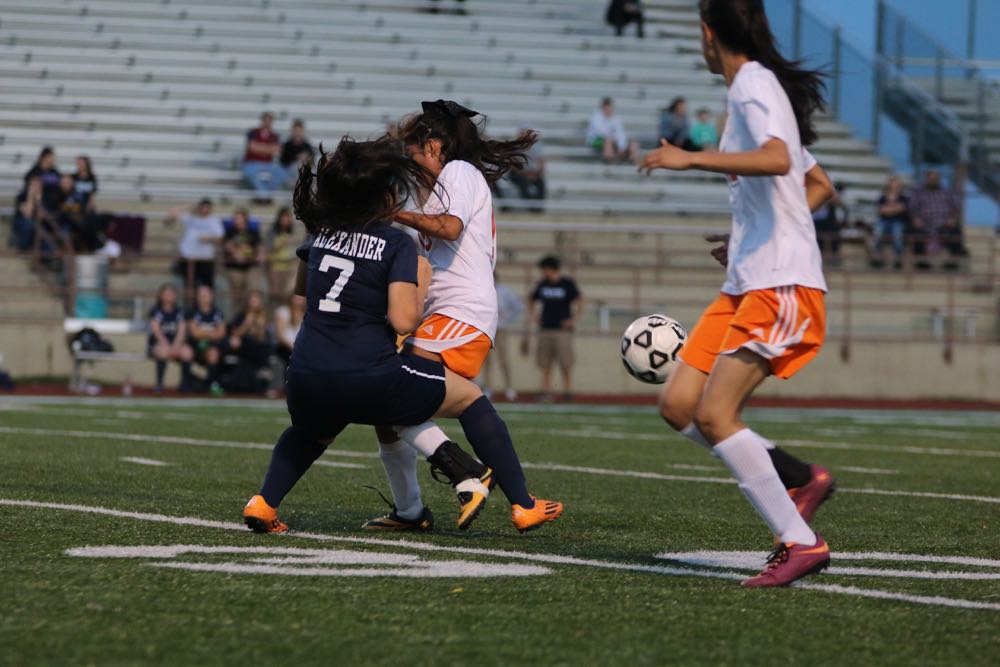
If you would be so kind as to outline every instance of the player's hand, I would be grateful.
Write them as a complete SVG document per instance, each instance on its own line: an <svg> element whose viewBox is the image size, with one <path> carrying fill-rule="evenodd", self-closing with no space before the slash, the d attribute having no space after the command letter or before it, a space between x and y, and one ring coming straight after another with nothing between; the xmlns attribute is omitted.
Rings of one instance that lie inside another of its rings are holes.
<svg viewBox="0 0 1000 667"><path fill-rule="evenodd" d="M714 259L724 267L728 267L728 247L730 234L715 234L705 235L705 241L712 243L721 243L710 251Z"/></svg>
<svg viewBox="0 0 1000 667"><path fill-rule="evenodd" d="M674 170L686 170L691 168L691 153L671 144L665 139L660 138L660 147L651 151L644 155L638 167L639 171L645 171L648 175L653 169L660 168Z"/></svg>
<svg viewBox="0 0 1000 667"><path fill-rule="evenodd" d="M562 320L560 324L562 329L565 330L572 331L574 326L574 322L573 318L567 318Z"/></svg>

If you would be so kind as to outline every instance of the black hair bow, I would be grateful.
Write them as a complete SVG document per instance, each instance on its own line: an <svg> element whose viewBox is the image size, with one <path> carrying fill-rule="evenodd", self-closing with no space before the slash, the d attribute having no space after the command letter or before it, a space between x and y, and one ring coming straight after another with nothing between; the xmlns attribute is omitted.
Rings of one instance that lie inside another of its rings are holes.
<svg viewBox="0 0 1000 667"><path fill-rule="evenodd" d="M435 101L425 101L421 103L423 113L437 112L446 114L454 118L458 118L463 116L471 118L481 114L478 112L467 108L453 101L439 99Z"/></svg>

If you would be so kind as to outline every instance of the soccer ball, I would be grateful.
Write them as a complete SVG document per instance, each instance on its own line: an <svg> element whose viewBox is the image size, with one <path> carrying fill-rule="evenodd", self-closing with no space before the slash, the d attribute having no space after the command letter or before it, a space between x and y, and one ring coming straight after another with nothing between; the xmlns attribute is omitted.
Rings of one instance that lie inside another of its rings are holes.
<svg viewBox="0 0 1000 667"><path fill-rule="evenodd" d="M627 327L621 339L621 355L624 366L631 375L643 382L654 384L663 384L678 363L678 355L688 334L677 320L661 314L653 314L638 318Z"/></svg>

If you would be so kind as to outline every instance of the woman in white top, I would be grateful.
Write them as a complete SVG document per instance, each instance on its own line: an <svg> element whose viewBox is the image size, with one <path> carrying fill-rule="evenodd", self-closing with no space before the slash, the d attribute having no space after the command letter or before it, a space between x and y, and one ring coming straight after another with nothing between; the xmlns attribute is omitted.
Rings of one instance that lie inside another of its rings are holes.
<svg viewBox="0 0 1000 667"><path fill-rule="evenodd" d="M769 375L790 378L817 354L824 338L826 285L810 211L830 197L829 179L803 147L817 139L811 115L823 105L821 76L783 58L777 50L761 0L700 0L702 50L710 71L724 76L728 87L728 118L718 152L689 152L665 142L644 157L640 169L702 170L726 174L734 221L727 247L713 252L728 267L721 293L702 315L681 353L682 363L665 385L659 407L665 420L687 437L710 448L728 466L746 496L780 542L761 574L742 583L749 587L782 586L829 565L829 546L806 523L834 488L828 470L799 461L747 427L741 419L742 405Z"/></svg>

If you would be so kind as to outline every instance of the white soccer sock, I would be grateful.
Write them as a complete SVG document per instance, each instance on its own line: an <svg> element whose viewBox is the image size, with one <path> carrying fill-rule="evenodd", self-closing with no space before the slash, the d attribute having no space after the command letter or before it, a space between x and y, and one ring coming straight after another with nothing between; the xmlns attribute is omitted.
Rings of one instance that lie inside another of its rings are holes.
<svg viewBox="0 0 1000 667"><path fill-rule="evenodd" d="M405 519L415 519L422 513L423 505L416 467L417 451L402 440L398 440L392 443L385 443L379 442L379 451L393 499L396 506L396 514Z"/></svg>
<svg viewBox="0 0 1000 667"><path fill-rule="evenodd" d="M428 421L416 426L396 427L397 432L402 440L406 441L426 458L434 454L440 445L449 440L448 436L432 421Z"/></svg>
<svg viewBox="0 0 1000 667"><path fill-rule="evenodd" d="M711 451L714 450L712 446L698 428L694 422L679 431L681 435Z"/></svg>
<svg viewBox="0 0 1000 667"><path fill-rule="evenodd" d="M746 427L714 446L714 451L723 461L737 480L741 490L774 534L779 536L782 542L809 545L815 544L816 536L799 514L796 507L781 482L767 451L764 438Z"/></svg>

